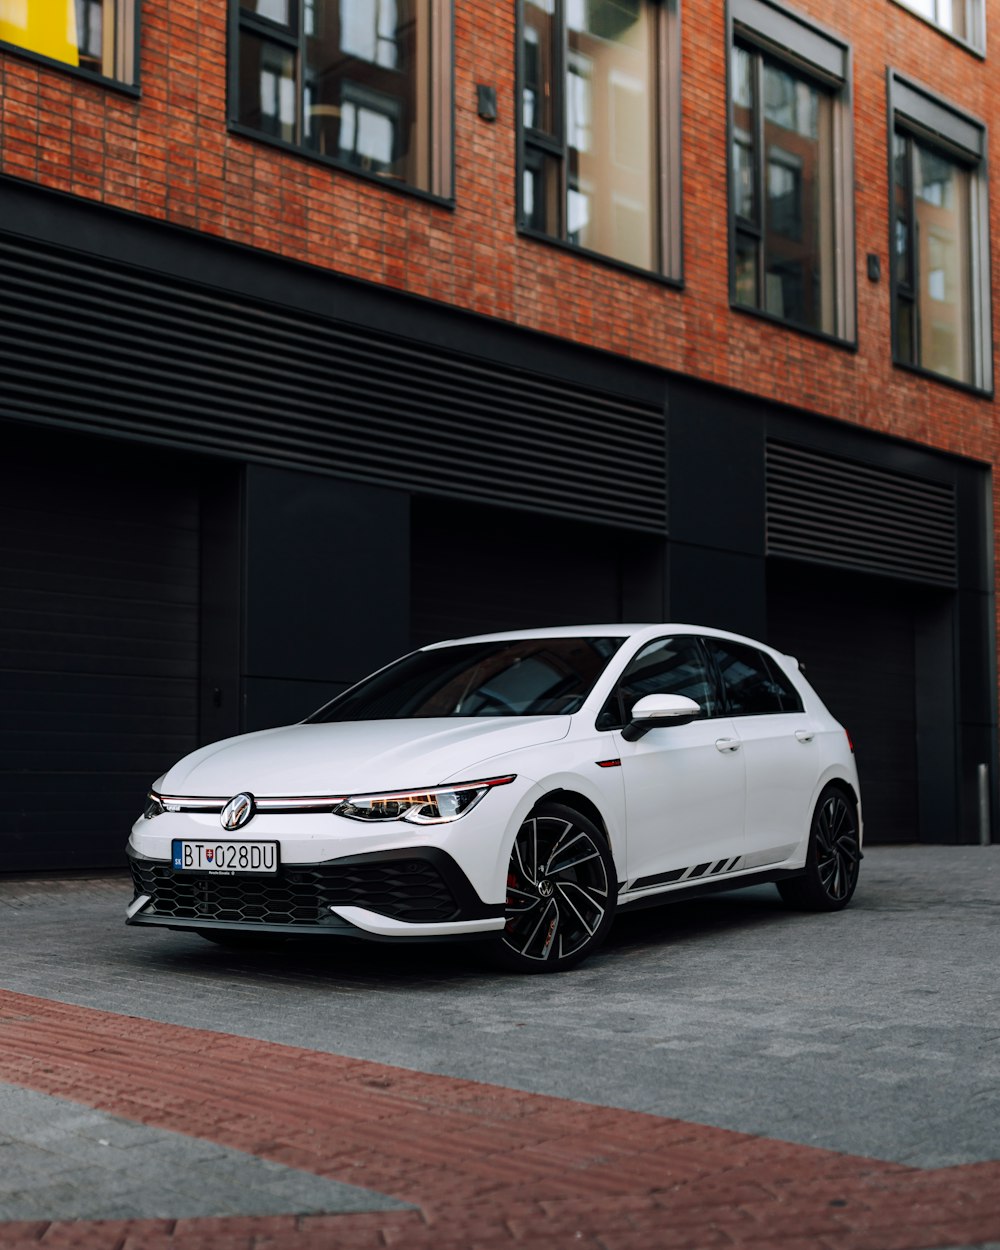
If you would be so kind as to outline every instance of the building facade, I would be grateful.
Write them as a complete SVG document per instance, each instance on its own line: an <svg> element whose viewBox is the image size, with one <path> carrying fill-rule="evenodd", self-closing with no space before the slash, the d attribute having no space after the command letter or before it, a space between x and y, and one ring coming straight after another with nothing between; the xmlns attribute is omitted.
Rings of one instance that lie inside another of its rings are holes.
<svg viewBox="0 0 1000 1250"><path fill-rule="evenodd" d="M0 871L115 864L147 785L185 750L232 733L296 720L367 671L416 644L481 630L596 620L688 620L746 632L795 654L855 738L872 840L971 842L994 836L997 806L993 295L999 190L990 177L1000 6L995 0L727 0L29 0L0 19L0 264L3 328L0 679Z"/></svg>

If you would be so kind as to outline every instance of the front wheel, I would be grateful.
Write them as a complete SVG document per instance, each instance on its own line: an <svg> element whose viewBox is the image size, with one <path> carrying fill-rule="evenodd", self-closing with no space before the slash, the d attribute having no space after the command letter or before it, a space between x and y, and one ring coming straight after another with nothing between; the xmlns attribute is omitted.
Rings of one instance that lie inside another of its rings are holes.
<svg viewBox="0 0 1000 1250"><path fill-rule="evenodd" d="M612 923L617 899L617 883L613 859L605 837L592 821L570 808L556 802L540 804L522 825L515 839L508 868L505 927L493 950L496 961L509 969L529 973L562 971L576 965L601 945Z"/></svg>
<svg viewBox="0 0 1000 1250"><path fill-rule="evenodd" d="M838 787L830 786L821 793L812 819L804 875L776 883L782 899L792 907L814 911L836 911L847 906L856 888L862 855L860 847L857 809L852 799Z"/></svg>

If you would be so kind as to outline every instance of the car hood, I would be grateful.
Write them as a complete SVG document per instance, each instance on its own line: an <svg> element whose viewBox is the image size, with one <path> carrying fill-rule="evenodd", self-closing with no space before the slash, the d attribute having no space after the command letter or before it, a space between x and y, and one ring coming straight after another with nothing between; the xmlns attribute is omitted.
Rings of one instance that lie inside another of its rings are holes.
<svg viewBox="0 0 1000 1250"><path fill-rule="evenodd" d="M259 796L335 795L432 786L450 780L475 780L484 776L483 768L496 757L564 738L570 730L570 716L536 718L449 718L300 724L243 735L206 746L184 758L166 773L159 786L164 794L206 797L228 797L245 790Z"/></svg>

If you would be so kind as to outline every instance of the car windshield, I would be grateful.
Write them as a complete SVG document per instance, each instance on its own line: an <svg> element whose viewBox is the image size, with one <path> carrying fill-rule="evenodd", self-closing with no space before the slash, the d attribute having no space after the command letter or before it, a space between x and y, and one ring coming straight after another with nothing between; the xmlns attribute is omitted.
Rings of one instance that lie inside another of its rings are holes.
<svg viewBox="0 0 1000 1250"><path fill-rule="evenodd" d="M496 717L566 715L577 712L624 638L610 637L532 638L459 644L412 653L348 690L308 718L308 723L438 717Z"/></svg>

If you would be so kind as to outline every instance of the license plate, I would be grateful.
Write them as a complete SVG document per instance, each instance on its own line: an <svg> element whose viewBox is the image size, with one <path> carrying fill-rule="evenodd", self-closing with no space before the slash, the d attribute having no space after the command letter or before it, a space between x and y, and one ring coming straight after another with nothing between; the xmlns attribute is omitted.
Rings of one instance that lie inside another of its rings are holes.
<svg viewBox="0 0 1000 1250"><path fill-rule="evenodd" d="M218 875L275 874L278 866L278 842L227 841L221 840L202 841L173 839L172 844L172 865L175 872L197 872Z"/></svg>

